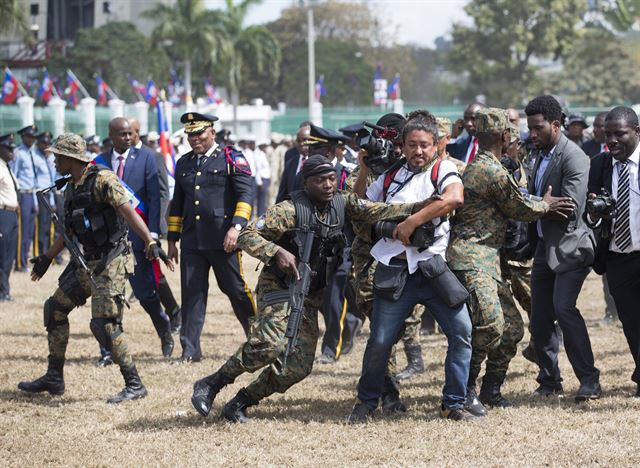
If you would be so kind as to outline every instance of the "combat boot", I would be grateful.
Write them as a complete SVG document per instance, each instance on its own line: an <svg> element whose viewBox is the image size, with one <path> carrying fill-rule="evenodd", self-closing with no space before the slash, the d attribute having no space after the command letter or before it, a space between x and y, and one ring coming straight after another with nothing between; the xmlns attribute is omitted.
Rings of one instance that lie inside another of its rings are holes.
<svg viewBox="0 0 640 468"><path fill-rule="evenodd" d="M502 396L501 391L501 387L505 379L505 374L485 374L480 391L479 398L482 403L487 406L492 407L506 408L512 406L511 402Z"/></svg>
<svg viewBox="0 0 640 468"><path fill-rule="evenodd" d="M246 414L246 408L257 405L258 401L253 399L244 388L239 391L237 395L224 406L221 413L221 417L229 421L234 422L246 423L252 421Z"/></svg>
<svg viewBox="0 0 640 468"><path fill-rule="evenodd" d="M205 417L209 414L214 400L217 395L222 388L231 383L233 383L234 379L227 376L220 371L219 371L211 375L194 383L191 401L193 406L199 414Z"/></svg>
<svg viewBox="0 0 640 468"><path fill-rule="evenodd" d="M399 390L393 389L382 394L382 405L383 411L387 413L402 412L406 412L407 408L406 407L400 398Z"/></svg>
<svg viewBox="0 0 640 468"><path fill-rule="evenodd" d="M424 372L424 365L421 348L420 344L414 344L412 345L405 345L405 352L408 364L406 368L395 377L399 380L407 380L416 375Z"/></svg>
<svg viewBox="0 0 640 468"><path fill-rule="evenodd" d="M467 390L467 394L464 409L468 412L475 416L481 417L486 416L487 412L486 408L482 404L479 399L476 390L476 381L478 376L479 370L471 369L468 381Z"/></svg>
<svg viewBox="0 0 640 468"><path fill-rule="evenodd" d="M49 357L48 362L48 368L46 373L41 377L33 381L23 381L18 384L18 388L23 391L31 393L37 393L46 391L51 395L63 395L65 390L65 386L63 378L64 359L61 359Z"/></svg>
<svg viewBox="0 0 640 468"><path fill-rule="evenodd" d="M135 365L125 368L121 367L120 369L125 381L125 386L122 391L107 400L107 403L112 404L117 404L126 401L139 399L147 396L147 391L144 385L143 385L139 376Z"/></svg>

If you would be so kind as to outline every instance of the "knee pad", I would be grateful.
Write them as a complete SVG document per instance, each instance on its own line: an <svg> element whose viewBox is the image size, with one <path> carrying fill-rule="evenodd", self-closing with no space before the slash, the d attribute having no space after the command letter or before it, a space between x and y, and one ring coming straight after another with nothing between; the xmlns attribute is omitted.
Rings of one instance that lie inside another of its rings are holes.
<svg viewBox="0 0 640 468"><path fill-rule="evenodd" d="M92 318L90 322L90 328L93 334L101 346L111 350L111 341L116 338L123 332L115 319L99 318Z"/></svg>
<svg viewBox="0 0 640 468"><path fill-rule="evenodd" d="M63 324L68 323L67 315L71 310L71 309L63 307L60 303L51 297L45 301L43 311L44 325L48 331Z"/></svg>

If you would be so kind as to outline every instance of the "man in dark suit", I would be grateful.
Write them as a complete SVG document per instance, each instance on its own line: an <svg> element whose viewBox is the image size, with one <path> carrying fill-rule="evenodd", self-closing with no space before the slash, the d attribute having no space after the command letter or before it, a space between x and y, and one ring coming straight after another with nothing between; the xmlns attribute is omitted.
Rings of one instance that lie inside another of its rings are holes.
<svg viewBox="0 0 640 468"><path fill-rule="evenodd" d="M157 166L154 153L148 149L133 147L133 131L129 120L122 118L113 118L109 124L109 135L114 147L110 152L100 154L95 161L112 169L130 191L133 198L134 207L146 223L152 236L156 240L160 231L160 198ZM168 318L163 309L160 299L152 263L145 255L145 242L131 229L128 234L136 261L133 275L129 279L134 293L149 316L161 341L162 355L167 358L171 356L174 345ZM100 362L107 364L104 353Z"/></svg>
<svg viewBox="0 0 640 468"><path fill-rule="evenodd" d="M599 398L601 391L599 380L599 371L594 365L594 358L585 322L576 306L577 299L594 257L593 236L581 216L585 208L589 167L589 159L580 148L562 134L562 108L553 96L545 95L533 99L525 108L531 140L539 154L529 181L529 194L541 196L550 186L553 196L571 197L575 204L575 211L568 218L544 219L530 225L530 241L535 250L531 279L532 299L531 332L533 336L540 369L537 379L540 387L534 392L534 396L547 396L562 393L562 385L558 362L559 340L555 325L556 319L562 331L567 356L580 383L580 387L575 397L576 402Z"/></svg>
<svg viewBox="0 0 640 468"><path fill-rule="evenodd" d="M185 363L201 361L200 337L204 324L207 301L209 272L212 268L221 291L230 299L233 310L245 333L249 333L249 318L255 315L255 306L251 291L243 276L241 251L237 249L237 239L240 232L247 224L251 216L254 189L253 179L249 165L243 154L230 146L219 146L215 140L216 133L213 126L218 117L189 111L180 118L192 150L180 158L175 169L175 187L170 209L168 241L168 256L178 262L178 249L176 244L179 240L181 245L182 327L180 331L182 348L181 362Z"/></svg>
<svg viewBox="0 0 640 468"><path fill-rule="evenodd" d="M478 143L475 134L475 118L477 111L483 107L479 102L472 102L465 110L463 116L463 126L467 133L467 135L460 137L453 142L448 144L446 148L450 156L461 161L466 164L469 164L476 156L478 149Z"/></svg>
<svg viewBox="0 0 640 468"><path fill-rule="evenodd" d="M607 151L607 147L605 141L605 130L604 128L605 118L608 112L601 112L596 115L592 124L593 130L593 139L585 141L582 146L582 150L591 158L600 153Z"/></svg>
<svg viewBox="0 0 640 468"><path fill-rule="evenodd" d="M640 397L640 315L637 310L640 299L640 180L638 173L640 158L640 128L637 114L629 107L619 106L610 111L605 120L606 143L610 152L600 154L593 159L589 176L589 198L595 198L596 194L602 194L603 187L616 201L616 214L613 219L609 216L602 220L602 213L592 209L585 215L586 222L598 233L598 247L594 269L601 274L606 272L611 293L615 301L626 339L636 367L631 377L636 385L635 397Z"/></svg>
<svg viewBox="0 0 640 468"><path fill-rule="evenodd" d="M310 122L302 122L298 130L294 147L288 150L285 154L285 159L284 168L280 180L278 190L276 197L276 203L280 203L293 191L302 189L302 185L303 181L301 176L298 176L301 172L304 160L309 156L309 148L305 143L308 139L310 131Z"/></svg>

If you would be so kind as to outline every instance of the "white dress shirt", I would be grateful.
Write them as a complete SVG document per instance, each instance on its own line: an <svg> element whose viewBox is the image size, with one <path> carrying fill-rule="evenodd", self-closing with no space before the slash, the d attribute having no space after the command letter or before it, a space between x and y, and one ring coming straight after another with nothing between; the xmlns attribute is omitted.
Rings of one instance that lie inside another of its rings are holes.
<svg viewBox="0 0 640 468"><path fill-rule="evenodd" d="M127 148L124 153L120 154L114 148L112 152L111 164L114 172L117 174L118 170L120 164L119 157L122 156L125 158L122 160L123 168L126 167L126 162L128 157L130 153L130 148Z"/></svg>
<svg viewBox="0 0 640 468"><path fill-rule="evenodd" d="M621 251L615 242L615 235L611 241L609 249L614 252L621 253L629 253L633 251L640 251L640 191L638 181L638 173L640 154L640 143L629 158L628 166L629 172L629 204L630 227L632 243L625 251ZM618 190L618 182L619 172L622 165L614 159L613 161L612 182L612 197L617 200ZM615 233L615 217L613 227Z"/></svg>
<svg viewBox="0 0 640 468"><path fill-rule="evenodd" d="M385 201L389 203L414 203L430 198L436 189L431 182L431 168L416 174L412 173L405 164L396 173L387 193L386 199L383 200L383 189L385 174L378 177L367 190L366 195L369 200L375 201ZM441 255L446 261L446 250L448 245L450 233L450 222L436 217L433 221L437 226L435 230L436 242L425 250L419 252L417 247L409 246L404 246L401 241L385 238L380 239L371 250L371 255L379 262L388 265L392 258L405 252L410 273L414 273L418 267L418 262L426 260L436 255ZM450 173L458 174L457 168L453 162L444 159L440 164L438 178L438 182L441 186L442 191L451 184L462 184L461 178L453 176L443 181L444 177ZM406 180L406 184L399 190L395 192Z"/></svg>

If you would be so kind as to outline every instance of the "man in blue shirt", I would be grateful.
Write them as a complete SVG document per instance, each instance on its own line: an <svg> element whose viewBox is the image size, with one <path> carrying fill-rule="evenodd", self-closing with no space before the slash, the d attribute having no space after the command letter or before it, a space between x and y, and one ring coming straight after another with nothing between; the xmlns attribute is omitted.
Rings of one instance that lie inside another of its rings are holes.
<svg viewBox="0 0 640 468"><path fill-rule="evenodd" d="M15 156L10 165L18 183L18 199L20 210L18 237L18 247L16 257L16 271L27 271L29 253L34 235L37 208L35 192L35 164L32 149L38 129L34 123L21 129L17 132L21 138L22 142L14 151Z"/></svg>

